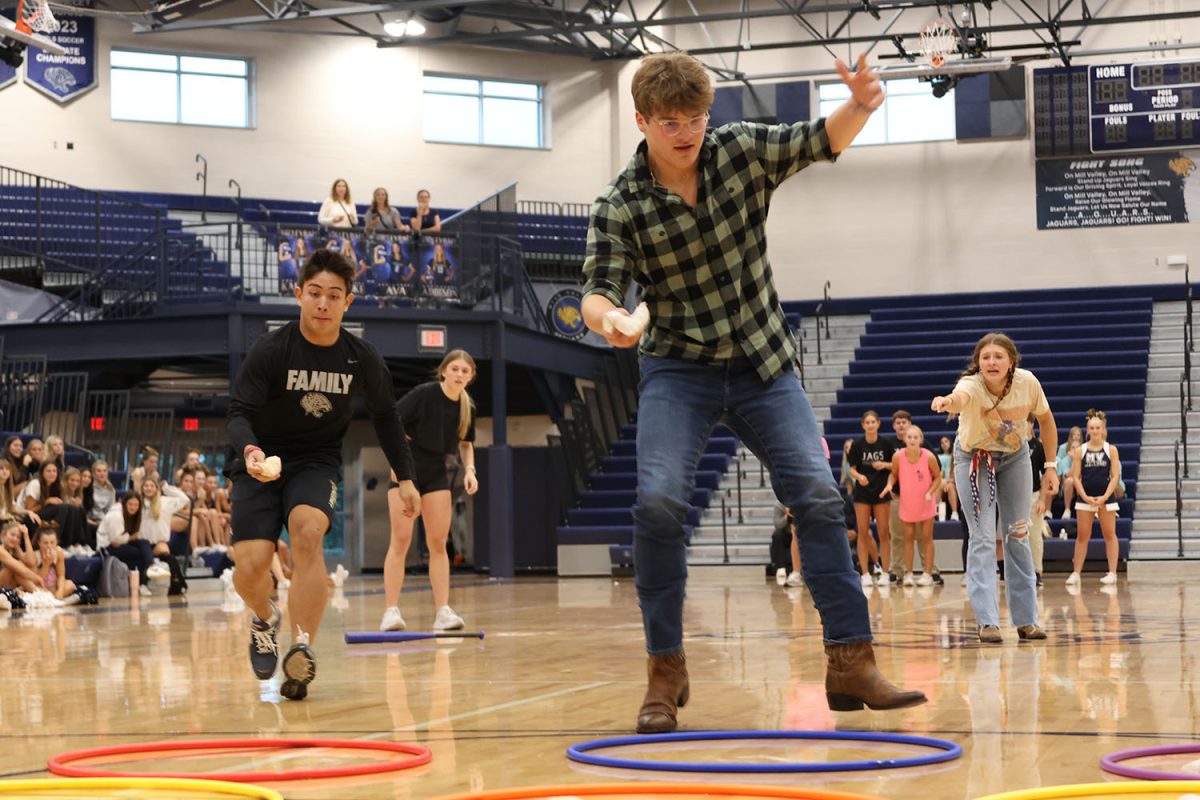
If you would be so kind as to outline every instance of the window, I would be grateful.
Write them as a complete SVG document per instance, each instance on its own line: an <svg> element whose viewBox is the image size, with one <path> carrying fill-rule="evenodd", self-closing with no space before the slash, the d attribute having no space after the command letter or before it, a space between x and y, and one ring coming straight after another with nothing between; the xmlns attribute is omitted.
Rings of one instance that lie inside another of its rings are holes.
<svg viewBox="0 0 1200 800"><path fill-rule="evenodd" d="M543 91L541 85L426 74L423 78L424 107L423 112L423 133L425 141L434 142L534 148L544 147L543 122Z"/></svg>
<svg viewBox="0 0 1200 800"><path fill-rule="evenodd" d="M956 131L954 94L952 89L942 98L933 97L930 85L914 78L884 81L886 99L854 141L852 146L947 140L954 140ZM827 117L850 96L849 88L841 83L829 83L818 86L820 116Z"/></svg>
<svg viewBox="0 0 1200 800"><path fill-rule="evenodd" d="M113 49L110 56L111 119L179 124L246 128L250 127L250 65L248 60L190 56Z"/></svg>

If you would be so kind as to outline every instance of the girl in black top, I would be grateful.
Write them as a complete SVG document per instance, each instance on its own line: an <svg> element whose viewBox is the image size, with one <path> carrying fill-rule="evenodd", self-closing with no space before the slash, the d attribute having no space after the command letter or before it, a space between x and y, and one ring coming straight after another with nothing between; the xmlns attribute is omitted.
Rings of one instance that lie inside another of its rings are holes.
<svg viewBox="0 0 1200 800"><path fill-rule="evenodd" d="M848 454L849 472L854 484L853 495L857 519L857 550L864 587L871 584L870 562L869 558L871 549L870 520L874 517L878 534L880 563L890 564L889 522L891 493L886 484L895 449L892 439L878 436L879 416L874 410L867 410L861 420L864 436L854 441ZM888 585L888 576L880 570L875 578L875 584L882 586Z"/></svg>
<svg viewBox="0 0 1200 800"><path fill-rule="evenodd" d="M1115 584L1119 547L1116 535L1116 515L1118 505L1113 499L1120 477L1120 463L1117 448L1106 441L1106 417L1104 412L1089 409L1087 427L1088 440L1072 454L1071 479L1075 482L1078 498L1075 505L1078 520L1077 534L1072 573L1066 581L1068 586L1077 586L1080 582L1080 573L1085 561L1094 518L1098 515L1106 549L1108 572L1101 580L1102 584Z"/></svg>
<svg viewBox="0 0 1200 800"><path fill-rule="evenodd" d="M466 473L463 487L470 496L478 490L474 457L474 407L466 389L476 376L475 361L464 350L454 350L446 355L437 370L438 380L415 387L397 403L397 409L410 438L427 544L430 556L429 575L437 615L433 627L434 631L462 629L464 622L449 606L449 562L446 546L452 514L452 491L446 462L456 454L461 457ZM397 490L388 492L391 538L384 568L386 608L380 628L384 631L404 630L405 624L398 606L404 578L405 561L415 520L402 514Z"/></svg>

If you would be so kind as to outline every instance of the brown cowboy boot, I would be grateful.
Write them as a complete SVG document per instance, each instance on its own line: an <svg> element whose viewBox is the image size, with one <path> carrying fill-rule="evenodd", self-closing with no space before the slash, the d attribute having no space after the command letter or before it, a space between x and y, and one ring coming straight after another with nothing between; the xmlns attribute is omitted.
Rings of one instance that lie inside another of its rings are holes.
<svg viewBox="0 0 1200 800"><path fill-rule="evenodd" d="M883 710L903 708L924 703L927 699L924 693L919 691L902 691L887 681L876 666L871 642L860 642L849 644L825 644L828 663L825 683L829 708L834 711L851 711L863 709L864 704L872 710Z"/></svg>
<svg viewBox="0 0 1200 800"><path fill-rule="evenodd" d="M689 699L689 683L684 650L668 655L649 655L648 660L648 686L637 721L637 733L664 733L673 731L676 727L676 707L683 707Z"/></svg>

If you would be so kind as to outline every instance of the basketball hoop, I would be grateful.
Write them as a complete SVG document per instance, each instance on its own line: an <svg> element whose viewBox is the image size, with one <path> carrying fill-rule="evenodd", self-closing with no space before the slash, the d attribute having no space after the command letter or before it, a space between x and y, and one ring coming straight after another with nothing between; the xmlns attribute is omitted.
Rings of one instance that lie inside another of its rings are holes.
<svg viewBox="0 0 1200 800"><path fill-rule="evenodd" d="M0 15L0 41L11 38L20 44L39 48L57 55L65 55L67 49L45 34L52 34L58 32L61 26L52 13L47 0L21 0L18 6L15 23Z"/></svg>
<svg viewBox="0 0 1200 800"><path fill-rule="evenodd" d="M941 18L927 23L920 32L920 42L922 54L933 67L942 67L946 61L946 57L957 49L957 32L951 23Z"/></svg>

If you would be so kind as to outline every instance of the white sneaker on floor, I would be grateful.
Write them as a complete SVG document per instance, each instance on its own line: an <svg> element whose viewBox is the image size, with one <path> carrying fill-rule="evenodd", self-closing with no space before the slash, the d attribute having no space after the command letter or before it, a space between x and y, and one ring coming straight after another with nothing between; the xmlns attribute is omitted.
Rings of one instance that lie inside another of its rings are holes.
<svg viewBox="0 0 1200 800"><path fill-rule="evenodd" d="M5 593L0 592L0 610L11 610L12 606L11 602Z"/></svg>
<svg viewBox="0 0 1200 800"><path fill-rule="evenodd" d="M464 626L464 621L447 604L438 610L433 626L433 631L461 630Z"/></svg>
<svg viewBox="0 0 1200 800"><path fill-rule="evenodd" d="M1081 580L1080 574L1077 572L1072 572L1070 576L1066 579L1065 584L1068 586L1077 586L1080 584Z"/></svg>
<svg viewBox="0 0 1200 800"><path fill-rule="evenodd" d="M1061 515L1061 519L1067 520L1071 519L1071 509L1069 508L1065 508L1063 514Z"/></svg>
<svg viewBox="0 0 1200 800"><path fill-rule="evenodd" d="M798 587L803 586L803 581L801 573L797 571L793 571L786 577L786 586L791 587Z"/></svg>
<svg viewBox="0 0 1200 800"><path fill-rule="evenodd" d="M890 581L889 577L887 573L879 572L875 577L875 582L876 586L889 586Z"/></svg>
<svg viewBox="0 0 1200 800"><path fill-rule="evenodd" d="M164 579L170 577L170 571L166 564L160 560L156 559L152 565L146 570L147 578L152 580L157 579Z"/></svg>
<svg viewBox="0 0 1200 800"><path fill-rule="evenodd" d="M916 580L918 586L930 586L934 584L933 577L927 573L923 573L921 577Z"/></svg>
<svg viewBox="0 0 1200 800"><path fill-rule="evenodd" d="M1116 574L1112 572L1107 572L1105 576L1100 579L1100 584L1111 585L1117 583L1117 578Z"/></svg>
<svg viewBox="0 0 1200 800"><path fill-rule="evenodd" d="M398 607L393 606L386 609L380 624L380 631L386 632L395 631L404 631L406 628L406 624Z"/></svg>
<svg viewBox="0 0 1200 800"><path fill-rule="evenodd" d="M786 568L778 568L775 576L778 585L783 586L786 582L788 578L788 572Z"/></svg>
<svg viewBox="0 0 1200 800"><path fill-rule="evenodd" d="M861 584L864 587L870 587L874 585L874 581L872 577L868 574L864 574L860 576Z"/></svg>
<svg viewBox="0 0 1200 800"><path fill-rule="evenodd" d="M950 521L959 521L959 518L957 510L952 510L950 516Z"/></svg>
<svg viewBox="0 0 1200 800"><path fill-rule="evenodd" d="M902 582L904 586L916 586L916 581L913 572L908 572L904 574Z"/></svg>
<svg viewBox="0 0 1200 800"><path fill-rule="evenodd" d="M144 596L151 596L152 594L151 590L149 586L142 583L139 587L139 595Z"/></svg>

